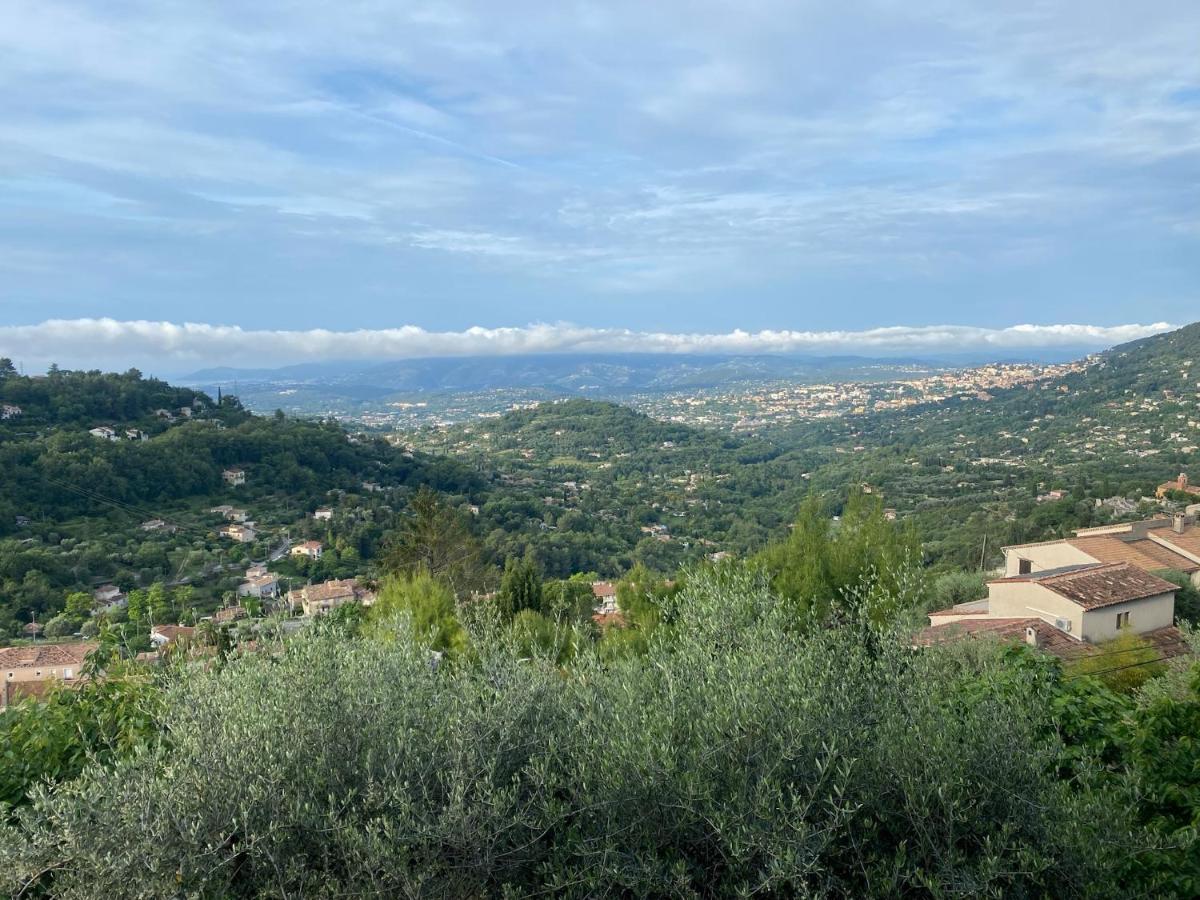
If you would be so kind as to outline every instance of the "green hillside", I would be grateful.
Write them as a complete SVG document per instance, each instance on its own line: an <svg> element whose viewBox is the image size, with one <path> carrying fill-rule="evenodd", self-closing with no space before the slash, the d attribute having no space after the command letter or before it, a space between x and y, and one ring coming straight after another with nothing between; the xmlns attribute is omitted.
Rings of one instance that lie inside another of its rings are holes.
<svg viewBox="0 0 1200 900"><path fill-rule="evenodd" d="M560 578L582 570L617 575L638 561L667 573L683 562L723 551L745 552L759 548L792 520L805 493L806 453L785 453L775 444L655 420L622 406L606 402L573 400L543 404L472 424L415 433L408 438L423 450L456 457L489 474L495 488L480 513L490 547L499 558L519 553L531 541L546 571Z"/></svg>
<svg viewBox="0 0 1200 900"><path fill-rule="evenodd" d="M814 475L814 485L829 490L848 481L870 482L884 492L890 505L916 517L933 556L962 565L979 564L986 539L992 552L1003 543L1038 538L1107 520L1112 510L1095 506L1095 500L1116 497L1136 499L1153 492L1156 485L1197 465L1200 442L1200 385L1195 367L1200 360L1199 324L1112 349L1082 372L1033 386L999 391L989 400L959 400L922 409L855 417L799 428L778 437L779 443L818 454L821 461ZM1047 500L1054 489L1067 493L1063 500Z"/></svg>
<svg viewBox="0 0 1200 900"><path fill-rule="evenodd" d="M329 550L321 562L295 575L329 577L358 574L380 548L409 497L422 484L463 499L482 489L483 481L455 461L406 452L379 438L351 436L337 424L249 414L230 396L219 405L202 393L174 388L134 372L117 375L57 371L44 378L24 378L7 369L0 383L0 397L21 411L0 422L0 471L5 472L0 497L0 636L13 634L34 616L42 622L63 608L66 595L111 580L126 591L158 582L194 587L211 604L237 585L246 561L265 559L291 536L325 540ZM237 544L217 533L227 521L209 511L220 504L236 506L255 522L255 539ZM324 504L338 508L338 516L318 528L309 514ZM244 486L227 485L222 471L236 467L247 473ZM89 432L99 424L112 429L112 440Z"/></svg>

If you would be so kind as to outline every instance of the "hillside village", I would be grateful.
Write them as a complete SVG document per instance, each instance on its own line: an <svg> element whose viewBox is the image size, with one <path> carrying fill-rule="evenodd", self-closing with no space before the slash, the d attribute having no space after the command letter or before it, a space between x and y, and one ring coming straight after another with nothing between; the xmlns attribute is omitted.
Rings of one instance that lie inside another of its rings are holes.
<svg viewBox="0 0 1200 900"><path fill-rule="evenodd" d="M816 452L787 453L767 442L756 444L586 401L534 404L479 423L395 437L392 451L410 462L425 454L456 457L478 471L493 468L496 495L459 495L454 512L469 527L490 523L502 558L520 555L523 538L537 542L541 577L586 589L578 601L595 628L628 627L616 586L631 566L669 574L681 563L720 565L754 547L723 540L718 522L744 527L749 472L786 487L786 507L795 508L803 494L849 480L880 500L883 518L897 526L928 521L931 498L943 483L958 497L991 498L984 508L1016 527L1020 510L1084 510L1087 520L1055 538L992 545L1000 566L986 585L986 594L928 613L929 624L913 638L918 647L981 636L1019 641L1068 661L1100 654L1105 643L1126 634L1138 636L1164 660L1189 650L1176 624L1175 594L1200 583L1200 493L1184 470L1163 481L1144 475L1193 456L1200 441L1200 391L1191 390L1191 358L1153 363L1116 375L1126 359L1117 353L1065 366L984 368L969 375L940 375L897 387L842 385L840 402L858 402ZM106 621L144 623L144 632L124 630L130 653L147 662L192 648L253 647L348 606L370 608L381 578L375 543L410 495L405 487L372 475L309 494L300 509L278 493L279 467L256 464L245 450L214 472L216 505L167 507L129 524L142 543L159 545L173 577L100 579L57 615L30 615L6 654L6 703L55 681L74 682ZM248 420L234 407L190 393L183 404L152 406L132 423L80 421L90 439L109 445L152 448L206 426L219 435ZM896 471L921 489L913 496L891 470L861 467L894 434L890 407L907 408L910 400L926 405L909 427L927 449L912 456L896 446ZM574 547L595 546L599 532L635 548L621 568L596 563ZM1005 409L1027 415L1022 428L979 428ZM780 514L756 513L759 543L787 522ZM791 395L826 403L835 389L802 385ZM1079 467L1092 473L1086 492L1060 485ZM26 409L6 402L5 420L25 423ZM339 432L334 445L359 447L366 438ZM113 503L135 516L157 504ZM944 433L952 440L931 459L928 447ZM496 597L496 586L481 581L473 596ZM17 515L18 532L34 530L32 516ZM1150 380L1161 386L1150 393L1116 382L1137 385ZM781 395L765 394L754 401L791 403ZM986 535L981 564L989 560Z"/></svg>

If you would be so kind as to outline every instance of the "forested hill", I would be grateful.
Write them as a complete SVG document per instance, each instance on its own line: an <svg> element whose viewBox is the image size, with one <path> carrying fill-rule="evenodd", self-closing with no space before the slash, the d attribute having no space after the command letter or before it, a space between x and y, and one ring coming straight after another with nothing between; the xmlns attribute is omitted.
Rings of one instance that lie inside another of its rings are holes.
<svg viewBox="0 0 1200 900"><path fill-rule="evenodd" d="M861 480L876 486L902 514L914 514L933 558L978 566L985 545L992 561L1000 544L1040 539L1102 522L1117 507L1098 507L1095 501L1118 496L1132 502L1154 491L1156 485L1185 471L1200 477L1200 324L1109 350L1081 372L1036 384L994 392L991 397L956 400L928 407L840 419L796 428L776 438L784 446L817 455L812 484L821 491Z"/></svg>
<svg viewBox="0 0 1200 900"><path fill-rule="evenodd" d="M1044 454L1077 461L1123 454L1145 459L1156 458L1168 469L1190 462L1192 450L1187 449L1200 440L1200 328L1199 324L1111 349L1085 370L1036 385L1000 391L988 399L960 399L928 408L850 419L795 431L791 437L810 444L862 437L914 447L936 448L948 443L973 447L983 456L1025 458Z"/></svg>
<svg viewBox="0 0 1200 900"><path fill-rule="evenodd" d="M0 403L20 409L19 422L27 426L58 425L130 425L155 418L156 411L162 409L178 416L180 409L213 409L215 405L210 397L190 388L175 387L161 380L143 377L136 368L119 375L96 371L70 371L52 368L46 376L29 377L18 375L9 359L0 358Z"/></svg>
<svg viewBox="0 0 1200 900"><path fill-rule="evenodd" d="M229 396L219 407L205 395L131 373L57 372L36 380L9 373L0 382L0 398L21 411L0 422L0 471L4 471L4 490L0 492L0 535L14 531L18 518L59 522L78 516L110 513L116 503L156 512L171 502L211 497L222 488L222 469L232 466L247 469L245 495L274 496L296 503L326 496L331 489L360 490L364 480L386 487L414 487L425 484L440 490L468 493L480 482L458 463L405 452L380 439L350 437L338 424L251 415ZM96 426L112 427L113 440L89 433ZM154 415L158 408L172 412L170 419Z"/></svg>
<svg viewBox="0 0 1200 900"><path fill-rule="evenodd" d="M746 552L759 549L793 519L805 493L806 453L784 453L774 444L657 420L607 401L572 400L548 403L465 425L419 431L409 437L418 447L469 461L498 480L478 520L487 532L488 548L499 558L522 554L531 542L546 573L558 578L585 570L613 576L640 562L665 573L674 570L680 563L723 551Z"/></svg>
<svg viewBox="0 0 1200 900"><path fill-rule="evenodd" d="M779 452L769 442L745 440L721 433L654 419L630 408L609 402L576 399L542 404L532 408L513 411L495 419L450 431L449 436L470 442L472 435L488 434L491 447L497 450L531 449L559 456L599 458L641 453L650 450L671 449L678 455L694 451L709 454L715 452L729 453L738 461L762 460Z"/></svg>

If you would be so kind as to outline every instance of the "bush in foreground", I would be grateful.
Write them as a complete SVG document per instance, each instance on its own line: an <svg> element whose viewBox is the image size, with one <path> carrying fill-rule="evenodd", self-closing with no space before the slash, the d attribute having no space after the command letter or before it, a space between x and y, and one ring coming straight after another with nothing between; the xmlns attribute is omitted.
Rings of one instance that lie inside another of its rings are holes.
<svg viewBox="0 0 1200 900"><path fill-rule="evenodd" d="M742 570L692 578L667 613L674 627L651 636L648 654L602 659L584 643L565 671L548 658L522 658L499 632L474 634L472 658L431 667L429 648L415 640L351 641L335 628L293 639L278 657L241 658L220 671L191 671L170 689L162 719L170 740L36 796L0 836L0 887L57 897L636 896L1123 896L1128 861L1150 846L1129 820L1130 799L1120 788L1091 789L1090 758L1075 757L1070 779L1059 776L1064 752L1052 720L1055 667L1007 658L999 648L980 645L918 652L858 621L831 629L795 629L791 604L776 602L764 579Z"/></svg>

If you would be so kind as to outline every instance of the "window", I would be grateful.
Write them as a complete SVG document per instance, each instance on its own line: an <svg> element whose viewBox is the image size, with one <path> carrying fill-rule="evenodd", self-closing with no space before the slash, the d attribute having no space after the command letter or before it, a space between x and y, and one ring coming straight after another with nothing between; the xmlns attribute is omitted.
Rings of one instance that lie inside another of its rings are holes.
<svg viewBox="0 0 1200 900"><path fill-rule="evenodd" d="M1117 628L1121 629L1129 627L1130 621L1130 612L1126 611L1117 614Z"/></svg>
<svg viewBox="0 0 1200 900"><path fill-rule="evenodd" d="M1019 574L1024 575L1032 573L1032 562L1027 559L1019 559Z"/></svg>
<svg viewBox="0 0 1200 900"><path fill-rule="evenodd" d="M63 671L63 679L72 679L73 675L73 670L70 668L65 668Z"/></svg>

